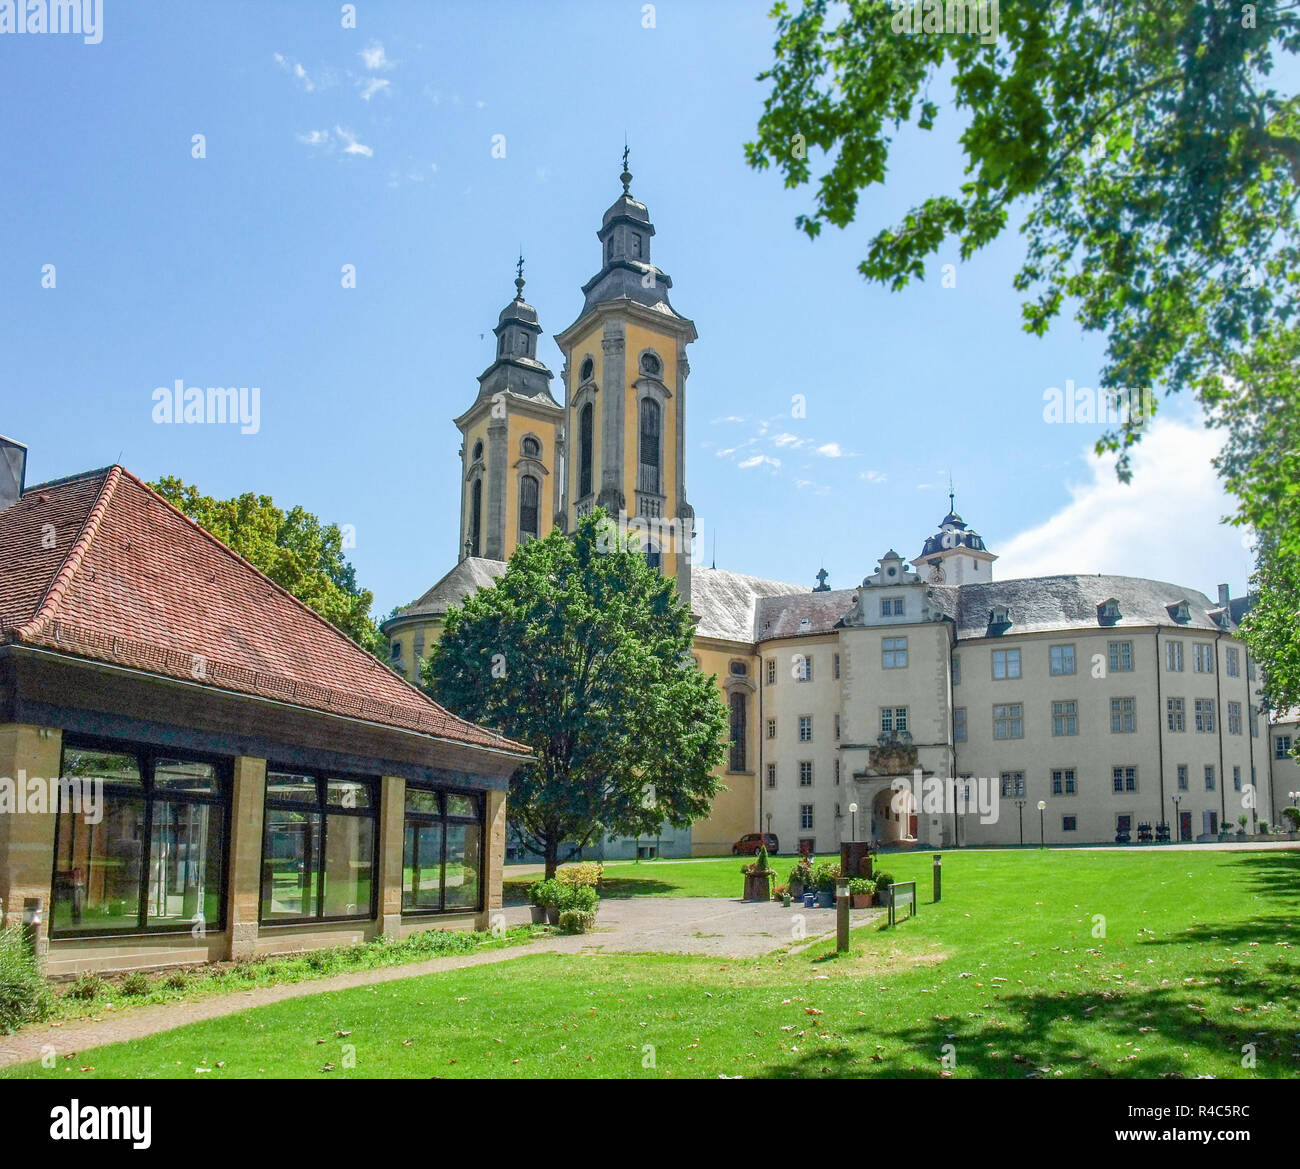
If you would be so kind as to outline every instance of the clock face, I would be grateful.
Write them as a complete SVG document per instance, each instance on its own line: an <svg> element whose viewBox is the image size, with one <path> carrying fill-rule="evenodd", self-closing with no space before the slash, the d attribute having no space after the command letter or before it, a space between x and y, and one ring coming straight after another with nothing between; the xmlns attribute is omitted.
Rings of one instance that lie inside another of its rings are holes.
<svg viewBox="0 0 1300 1169"><path fill-rule="evenodd" d="M941 564L933 566L930 573L929 578L932 583L941 584L945 581L946 577L945 570Z"/></svg>

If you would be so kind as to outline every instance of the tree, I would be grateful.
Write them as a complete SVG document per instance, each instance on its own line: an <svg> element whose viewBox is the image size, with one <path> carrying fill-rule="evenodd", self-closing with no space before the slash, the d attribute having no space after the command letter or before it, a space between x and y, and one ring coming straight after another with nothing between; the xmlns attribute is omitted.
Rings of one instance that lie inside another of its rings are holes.
<svg viewBox="0 0 1300 1169"><path fill-rule="evenodd" d="M382 639L369 614L374 594L357 587L353 566L343 558L343 533L337 524L325 525L313 514L296 505L288 514L277 507L269 496L246 493L230 500L216 500L177 478L169 476L149 485L162 497L368 651L379 655Z"/></svg>
<svg viewBox="0 0 1300 1169"><path fill-rule="evenodd" d="M959 115L967 178L956 191L928 198L899 223L877 229L858 268L863 276L895 290L924 277L926 261L951 238L965 260L1020 218L1026 253L1016 277L1026 331L1041 335L1069 303L1078 324L1107 338L1104 384L1115 390L1193 392L1229 438L1219 469L1240 503L1233 522L1254 526L1260 535L1259 603L1245 630L1275 700L1300 697L1300 507L1296 506L1299 394L1295 375L1300 247L1294 214L1300 187L1300 100L1268 84L1277 58L1300 52L1300 17L1295 0L1264 0L1249 4L1211 0L1002 0L992 35L951 35L946 14L969 11L962 4L805 0L796 11L777 2L775 61L759 78L772 83L755 139L744 148L751 167L778 167L790 188L810 182L817 150L825 161L813 211L795 221L812 238L828 223L843 228L855 220L860 192L886 179L892 137L906 125L930 132L938 122L941 104L931 93L946 88ZM1129 478L1128 453L1150 415L1142 411L1099 440L1098 451L1118 451L1117 471Z"/></svg>
<svg viewBox="0 0 1300 1169"><path fill-rule="evenodd" d="M547 878L554 875L562 841L581 847L605 834L641 835L659 831L665 821L681 828L706 815L721 784L711 773L723 759L727 718L713 681L699 672L692 660L693 622L672 581L649 566L599 509L580 520L572 538L556 530L517 549L496 586L479 590L447 613L443 634L425 667L426 686L453 712L531 746L536 756L510 780L511 819L528 847L545 857Z"/></svg>

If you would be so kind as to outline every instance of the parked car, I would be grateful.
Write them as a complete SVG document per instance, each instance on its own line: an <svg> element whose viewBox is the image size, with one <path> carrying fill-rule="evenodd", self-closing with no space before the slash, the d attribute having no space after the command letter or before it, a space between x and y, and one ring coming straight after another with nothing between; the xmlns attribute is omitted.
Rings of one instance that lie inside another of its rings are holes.
<svg viewBox="0 0 1300 1169"><path fill-rule="evenodd" d="M759 834L755 833L745 835L732 846L732 856L756 855L762 845L766 845L769 855L777 855L779 850L777 835L770 833Z"/></svg>

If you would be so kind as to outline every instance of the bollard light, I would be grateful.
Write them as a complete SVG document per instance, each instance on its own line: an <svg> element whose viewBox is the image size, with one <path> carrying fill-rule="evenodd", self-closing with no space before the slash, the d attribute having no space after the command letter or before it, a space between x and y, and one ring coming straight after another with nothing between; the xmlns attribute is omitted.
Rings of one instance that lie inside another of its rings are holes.
<svg viewBox="0 0 1300 1169"><path fill-rule="evenodd" d="M937 904L941 899L942 875L942 858L940 853L936 852L933 856L933 899Z"/></svg>
<svg viewBox="0 0 1300 1169"><path fill-rule="evenodd" d="M849 882L847 877L840 876L836 880L835 890L837 900L849 897Z"/></svg>
<svg viewBox="0 0 1300 1169"><path fill-rule="evenodd" d="M846 952L849 947L849 879L843 875L835 879L837 921L836 925L837 941L837 952Z"/></svg>

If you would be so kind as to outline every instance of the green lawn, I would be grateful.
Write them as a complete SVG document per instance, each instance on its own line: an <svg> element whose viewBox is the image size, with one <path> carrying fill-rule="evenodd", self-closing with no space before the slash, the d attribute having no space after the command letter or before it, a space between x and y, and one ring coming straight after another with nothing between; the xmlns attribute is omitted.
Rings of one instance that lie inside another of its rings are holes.
<svg viewBox="0 0 1300 1169"><path fill-rule="evenodd" d="M601 897L657 896L664 897L740 897L743 890L742 868L753 861L752 857L729 857L715 859L688 861L662 860L611 862L604 863ZM528 887L542 876L540 872L524 877L511 878L508 871L503 886L505 905L526 905ZM777 874L776 884L785 884L795 861L794 857L781 856L770 859ZM839 860L837 856L818 856L815 860ZM888 863L883 866L898 874Z"/></svg>
<svg viewBox="0 0 1300 1169"><path fill-rule="evenodd" d="M1300 1073L1300 965L1296 951L1300 853L1144 852L972 852L945 855L945 900L930 904L928 854L889 858L897 879L923 879L920 914L891 932L872 926L855 932L851 953L837 958L826 944L803 953L741 961L657 955L613 956L525 955L500 964L309 997L86 1053L49 1072L31 1064L5 1073L77 1080L84 1077L336 1077L941 1076L1293 1077ZM1254 1045L1255 1068L1243 1066L1243 1045ZM1104 936L1095 936L1096 915L1104 915Z"/></svg>

